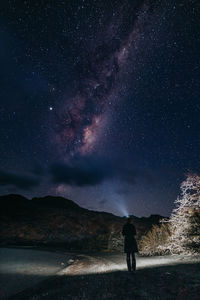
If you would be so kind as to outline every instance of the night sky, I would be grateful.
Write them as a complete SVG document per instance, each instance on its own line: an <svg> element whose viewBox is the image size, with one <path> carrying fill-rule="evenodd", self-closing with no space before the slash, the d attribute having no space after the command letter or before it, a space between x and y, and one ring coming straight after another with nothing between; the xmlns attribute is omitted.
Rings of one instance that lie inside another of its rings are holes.
<svg viewBox="0 0 200 300"><path fill-rule="evenodd" d="M48 195L64 196L86 208L111 212L118 215L133 214L137 216L146 216L153 214L169 215L179 191L179 186L188 171L200 173L200 65L199 61L200 45L200 8L199 1L170 0L166 1L149 0L86 0L28 1L7 0L0 3L0 100L0 194L17 193L29 198Z"/></svg>

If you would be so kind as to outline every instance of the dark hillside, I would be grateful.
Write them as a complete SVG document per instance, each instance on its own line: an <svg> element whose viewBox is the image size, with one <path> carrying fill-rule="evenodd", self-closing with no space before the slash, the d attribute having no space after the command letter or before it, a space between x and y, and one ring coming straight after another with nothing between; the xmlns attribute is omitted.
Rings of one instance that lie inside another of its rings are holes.
<svg viewBox="0 0 200 300"><path fill-rule="evenodd" d="M121 251L123 248L123 239L121 235L121 229L124 223L124 218L116 216L110 213L92 211L81 207L72 201L61 197L48 196L41 198L35 198L29 200L22 196L13 194L0 197L0 245L33 245L62 246L69 250L93 251L102 250L111 250ZM157 224L162 217L153 215L148 218L138 218L133 216L134 223L136 227L138 240L143 235L151 228L153 224Z"/></svg>

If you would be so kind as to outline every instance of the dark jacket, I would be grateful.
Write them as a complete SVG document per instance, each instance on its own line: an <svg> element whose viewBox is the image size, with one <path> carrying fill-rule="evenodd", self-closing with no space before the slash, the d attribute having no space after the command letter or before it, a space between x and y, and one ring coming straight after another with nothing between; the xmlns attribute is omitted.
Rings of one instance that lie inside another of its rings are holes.
<svg viewBox="0 0 200 300"><path fill-rule="evenodd" d="M138 252L138 250L137 243L135 238L136 232L135 226L134 225L130 223L126 223L123 227L122 234L125 238L124 243L124 251L125 253L132 252Z"/></svg>

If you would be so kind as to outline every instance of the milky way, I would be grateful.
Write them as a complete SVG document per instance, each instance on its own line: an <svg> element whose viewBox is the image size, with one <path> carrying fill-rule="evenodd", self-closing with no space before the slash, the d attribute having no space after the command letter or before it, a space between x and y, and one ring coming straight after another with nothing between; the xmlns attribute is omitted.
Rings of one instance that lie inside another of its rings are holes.
<svg viewBox="0 0 200 300"><path fill-rule="evenodd" d="M200 25L200 9L198 0L103 0L15 1L10 0L1 2L0 19L0 36L1 40L0 53L0 79L1 83L0 96L0 194L13 193L22 194L30 198L49 194L64 196L87 208L103 210L122 215L127 211L136 215L162 214L169 215L185 173L190 170L200 173L200 145L198 135L200 131L199 79Z"/></svg>
<svg viewBox="0 0 200 300"><path fill-rule="evenodd" d="M119 99L119 94L124 85L127 86L128 76L130 69L136 67L137 61L136 61L138 53L144 56L144 37L147 32L153 17L148 4L143 3L133 8L129 3L128 7L122 6L115 13L111 21L104 27L103 34L96 36L96 40L93 41L93 46L83 59L82 63L87 65L87 73L84 78L81 78L79 82L79 88L75 96L63 103L61 109L61 113L57 115L56 125L57 135L57 141L61 149L68 155L73 156L77 154L82 155L87 155L93 153L98 143L99 139L103 139L102 135L108 125L111 121L107 115L111 105L113 107ZM125 19L131 15L131 22L127 25Z"/></svg>

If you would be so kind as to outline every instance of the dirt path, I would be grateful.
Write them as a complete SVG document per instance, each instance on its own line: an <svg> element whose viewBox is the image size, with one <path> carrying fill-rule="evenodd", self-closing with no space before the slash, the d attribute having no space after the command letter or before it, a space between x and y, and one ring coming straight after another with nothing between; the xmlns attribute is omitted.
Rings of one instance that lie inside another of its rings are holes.
<svg viewBox="0 0 200 300"><path fill-rule="evenodd" d="M190 299L195 300L200 300L200 258L168 257L170 256L162 257L145 258L137 257L137 270L135 274L127 272L125 262L125 258L123 254L97 254L95 255L79 255L72 265L59 271L57 275L48 280L44 281L29 289L10 298L16 300L20 299L29 300L50 299L80 300L87 299L92 300L113 299L117 300L121 299L126 300L144 299L149 300L170 300L177 299L186 300Z"/></svg>
<svg viewBox="0 0 200 300"><path fill-rule="evenodd" d="M121 253L117 254L111 253L99 253L101 254L85 255L77 255L74 263L68 267L59 272L60 275L72 275L70 276L76 275L91 274L100 273L120 271L125 271L127 270L125 254ZM152 268L164 266L169 266L185 264L196 263L200 262L200 257L196 257L172 256L166 256L146 257L136 256L137 270L140 270L146 268Z"/></svg>

